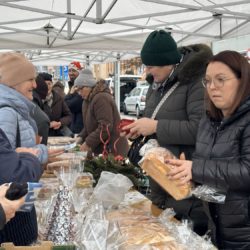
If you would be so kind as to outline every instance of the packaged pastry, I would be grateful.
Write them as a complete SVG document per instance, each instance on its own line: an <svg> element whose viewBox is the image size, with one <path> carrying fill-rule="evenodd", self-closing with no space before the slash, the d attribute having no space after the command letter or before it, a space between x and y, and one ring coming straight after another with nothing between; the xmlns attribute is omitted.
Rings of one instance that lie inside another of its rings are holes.
<svg viewBox="0 0 250 250"><path fill-rule="evenodd" d="M142 169L152 178L165 190L174 198L177 200L181 200L186 198L190 195L191 189L191 183L185 184L187 185L178 186L178 181L174 180L169 180L167 176L167 175L173 166L167 165L169 164L164 163L166 159L173 158L173 154L172 156L167 149L162 150L158 150L158 148L155 148L155 149L148 152L147 153L144 157L143 163L141 165ZM166 153L164 155L164 150L165 150Z"/></svg>
<svg viewBox="0 0 250 250"><path fill-rule="evenodd" d="M82 175L78 177L77 176L76 183L76 187L79 188L89 188L93 186L93 179L92 175L88 174L83 174L85 175Z"/></svg>

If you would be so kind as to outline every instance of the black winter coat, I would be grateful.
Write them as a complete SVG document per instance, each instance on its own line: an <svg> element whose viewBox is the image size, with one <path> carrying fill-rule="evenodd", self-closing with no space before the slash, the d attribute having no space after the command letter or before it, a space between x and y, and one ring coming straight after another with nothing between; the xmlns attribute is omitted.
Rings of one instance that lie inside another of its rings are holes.
<svg viewBox="0 0 250 250"><path fill-rule="evenodd" d="M172 76L168 81L165 86L154 90L152 85L147 93L146 106L144 113L144 117L150 117L158 103L172 85L179 81L180 84L164 103L158 112L155 119L158 120L157 131L154 135L161 147L165 147L173 153L178 158L183 151L187 159L191 159L195 145L199 122L202 116L204 108L204 89L200 80L204 76L207 60L211 57L212 53L208 47L203 45L195 45L188 47L184 47L180 49L183 56L183 60L175 70ZM178 219L185 218L191 218L194 224L194 229L197 233L201 234L205 233L207 219L202 207L202 203L197 199L193 198L177 201L161 188L154 180L150 179L151 195L152 202L160 208L174 208Z"/></svg>
<svg viewBox="0 0 250 250"><path fill-rule="evenodd" d="M68 106L70 110L72 115L72 119L70 129L71 129L73 133L78 134L82 131L83 127L83 117L82 112L83 98L77 93L73 93L75 94L69 94L65 96L65 101Z"/></svg>
<svg viewBox="0 0 250 250"><path fill-rule="evenodd" d="M4 132L0 128L0 163L1 161L0 170L0 185L11 182L17 182L21 183L26 182L38 182L42 174L43 170L40 163L36 157L29 153L17 153L12 149L10 144ZM0 234L0 244L4 242L13 242L17 246L24 245L28 245L36 241L38 234L36 215L35 208L34 208L29 212L17 212L14 218L9 221L5 226L3 230L1 227ZM0 222L2 223L5 221L1 217Z"/></svg>
<svg viewBox="0 0 250 250"><path fill-rule="evenodd" d="M53 90L52 89L53 96L53 100L51 108L45 101L44 106L44 112L47 114L50 119L50 121L60 121L62 125L61 128L64 126L70 126L71 120L71 114L70 110L67 105L63 98L56 92ZM56 130L50 128L49 132L49 136L62 136L60 129Z"/></svg>
<svg viewBox="0 0 250 250"><path fill-rule="evenodd" d="M213 235L220 249L250 249L250 96L238 109L231 117L223 120L219 124L213 121L207 116L202 119L199 127L199 131L197 137L196 150L194 155L192 171L193 179L195 182L208 185L222 190L226 192L226 200L224 205L210 203L207 210L213 227Z"/></svg>

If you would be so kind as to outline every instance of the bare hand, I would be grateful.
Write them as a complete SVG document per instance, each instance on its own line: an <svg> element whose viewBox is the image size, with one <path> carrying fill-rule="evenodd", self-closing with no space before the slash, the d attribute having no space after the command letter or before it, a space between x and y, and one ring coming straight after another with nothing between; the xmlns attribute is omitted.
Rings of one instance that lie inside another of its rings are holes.
<svg viewBox="0 0 250 250"><path fill-rule="evenodd" d="M39 152L39 149L35 148L31 148L19 147L20 148L16 148L15 151L18 153L29 153L35 156L38 156Z"/></svg>
<svg viewBox="0 0 250 250"><path fill-rule="evenodd" d="M53 121L51 122L50 123L50 128L52 128L56 130L60 128L61 126L61 122Z"/></svg>
<svg viewBox="0 0 250 250"><path fill-rule="evenodd" d="M1 185L0 188L0 203L5 213L6 218L6 222L7 222L12 218L15 216L15 212L23 205L25 201L25 197L21 197L20 199L12 201L5 198L6 191L7 191L9 187L6 185Z"/></svg>
<svg viewBox="0 0 250 250"><path fill-rule="evenodd" d="M153 119L147 118L141 118L132 123L128 125L123 127L123 130L130 130L130 133L126 136L129 138L134 139L140 135L147 136L156 133L156 130L158 121Z"/></svg>
<svg viewBox="0 0 250 250"><path fill-rule="evenodd" d="M87 152L91 151L91 148L85 143L83 143L80 148L80 150L86 152L87 150Z"/></svg>
<svg viewBox="0 0 250 250"><path fill-rule="evenodd" d="M179 185L183 185L189 182L192 178L192 161L185 160L185 155L182 153L180 157L180 161L179 159L168 159L166 162L171 165L174 166L170 171L168 174L168 178L172 180L178 180Z"/></svg>
<svg viewBox="0 0 250 250"><path fill-rule="evenodd" d="M64 149L48 149L48 157L51 158L55 157L63 153L64 153Z"/></svg>

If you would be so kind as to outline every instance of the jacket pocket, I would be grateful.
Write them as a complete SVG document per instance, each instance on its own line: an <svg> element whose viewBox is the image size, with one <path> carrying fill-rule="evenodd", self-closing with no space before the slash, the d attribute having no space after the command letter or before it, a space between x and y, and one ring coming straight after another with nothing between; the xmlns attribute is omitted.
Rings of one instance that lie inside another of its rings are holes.
<svg viewBox="0 0 250 250"><path fill-rule="evenodd" d="M247 199L240 199L238 200L232 200L228 201L224 204L219 206L218 210L220 223L224 227L239 227L247 224L249 220L249 200Z"/></svg>

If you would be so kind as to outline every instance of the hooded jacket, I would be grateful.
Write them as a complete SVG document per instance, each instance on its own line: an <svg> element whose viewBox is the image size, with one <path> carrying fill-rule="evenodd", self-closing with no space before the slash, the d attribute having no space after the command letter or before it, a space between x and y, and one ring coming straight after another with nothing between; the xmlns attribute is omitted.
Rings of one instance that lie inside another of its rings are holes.
<svg viewBox="0 0 250 250"><path fill-rule="evenodd" d="M196 148L194 155L192 171L193 180L198 183L207 185L218 189L226 194L226 199L224 204L209 203L206 210L211 220L214 234L213 235L220 249L250 249L250 157L250 96L241 105L231 117L223 119L222 121L216 122L207 115L201 120L197 137Z"/></svg>
<svg viewBox="0 0 250 250"><path fill-rule="evenodd" d="M120 116L117 107L108 87L106 84L98 83L93 89L88 98L84 103L83 108L84 130L79 134L89 147L91 147L93 153L97 154L101 154L103 151L103 143L100 138L100 136L104 142L109 138L108 148L107 148L110 152L124 156L126 156L128 151L128 145L127 141L124 137L120 137L118 130L118 125L120 121ZM114 145L115 141L119 138L118 143Z"/></svg>
<svg viewBox="0 0 250 250"><path fill-rule="evenodd" d="M156 107L165 94L177 81L179 85L163 104L157 114L155 119L158 121L157 130L151 137L156 138L161 147L167 148L178 158L183 151L187 160L191 158L194 151L198 126L204 110L204 89L202 85L201 80L204 75L208 59L213 55L210 48L205 45L199 44L180 48L182 59L181 63L177 65L172 75L165 85L155 88L155 84L151 85L148 91L146 99L146 104L144 116L150 118ZM176 213L178 218L185 218L194 217L198 224L202 224L206 216L202 211L202 205L200 201L193 198L187 199L180 201L176 201L154 181L150 178L151 196L152 202L159 207L164 209L173 207ZM197 211L193 213L196 209Z"/></svg>
<svg viewBox="0 0 250 250"><path fill-rule="evenodd" d="M42 164L47 162L48 158L48 151L46 146L42 144L36 145L36 135L38 131L36 124L34 120L30 114L34 112L35 104L33 103L17 91L2 84L0 84L0 127L6 135L13 149L17 148L16 147L17 131L17 126L19 126L21 146L24 147L33 147L39 149L39 154L38 156L39 160Z"/></svg>

